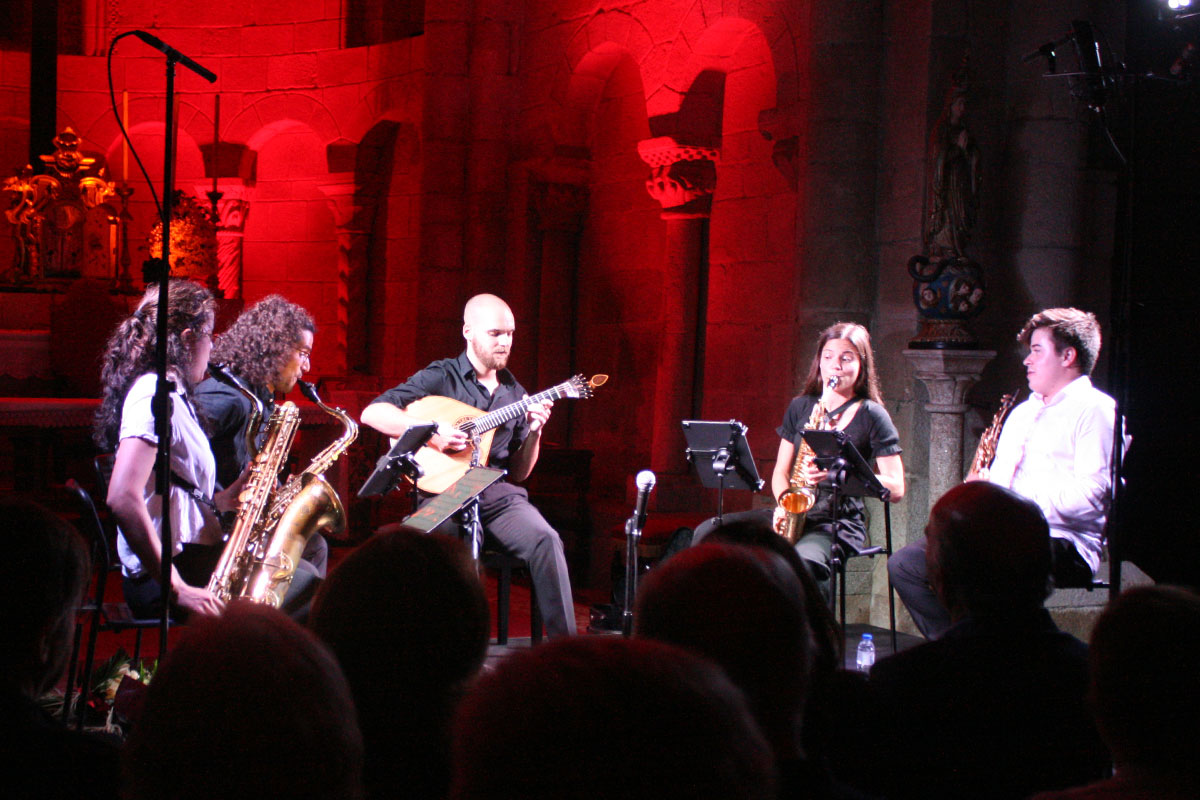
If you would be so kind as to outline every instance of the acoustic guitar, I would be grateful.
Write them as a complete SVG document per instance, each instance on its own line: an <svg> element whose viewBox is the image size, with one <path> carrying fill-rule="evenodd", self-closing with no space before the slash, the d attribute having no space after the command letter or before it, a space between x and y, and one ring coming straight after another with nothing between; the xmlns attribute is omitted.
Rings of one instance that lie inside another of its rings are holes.
<svg viewBox="0 0 1200 800"><path fill-rule="evenodd" d="M567 398L584 399L592 397L593 391L608 380L609 375L599 374L589 379L577 375L562 383L539 393L487 412L451 398L431 395L411 403L403 409L409 416L456 427L472 439L478 439L478 465L486 465L495 428L525 415L531 404ZM469 444L466 449L453 453L443 453L429 446L421 447L414 456L424 472L424 476L418 481L418 488L432 494L440 494L452 485L467 472L471 465L474 448Z"/></svg>

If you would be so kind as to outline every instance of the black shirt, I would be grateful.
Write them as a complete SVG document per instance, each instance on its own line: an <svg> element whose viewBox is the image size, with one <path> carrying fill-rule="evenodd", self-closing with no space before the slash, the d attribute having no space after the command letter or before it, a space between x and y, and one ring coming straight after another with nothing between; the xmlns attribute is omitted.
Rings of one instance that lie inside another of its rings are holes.
<svg viewBox="0 0 1200 800"><path fill-rule="evenodd" d="M444 396L470 405L484 411L491 411L522 400L527 392L506 368L497 372L499 383L493 394L478 381L474 368L465 351L456 358L438 360L411 376L404 382L380 395L372 402L386 402L403 409L412 402L431 395ZM487 462L489 466L507 468L512 455L520 446L529 433L526 418L523 414L495 429Z"/></svg>
<svg viewBox="0 0 1200 800"><path fill-rule="evenodd" d="M844 430L850 441L868 463L875 458L902 453L898 432L885 408L872 400L863 398L856 413ZM799 395L790 402L777 433L784 439L793 443L798 453L801 441L800 432L806 428L813 409L820 398L809 395ZM853 529L863 528L865 508L861 497L842 497L839 506L839 519L842 523L857 522ZM812 522L831 520L831 490L823 483L818 485L818 499L813 509L808 512L807 521Z"/></svg>
<svg viewBox="0 0 1200 800"><path fill-rule="evenodd" d="M251 402L235 389L209 377L196 386L193 398L203 425L207 431L217 467L217 482L220 487L227 487L235 481L249 462L249 455L246 450L243 434L246 422L251 412ZM274 396L267 388L251 387L264 405L262 425L259 432L260 442L266 431L266 423L274 409Z"/></svg>

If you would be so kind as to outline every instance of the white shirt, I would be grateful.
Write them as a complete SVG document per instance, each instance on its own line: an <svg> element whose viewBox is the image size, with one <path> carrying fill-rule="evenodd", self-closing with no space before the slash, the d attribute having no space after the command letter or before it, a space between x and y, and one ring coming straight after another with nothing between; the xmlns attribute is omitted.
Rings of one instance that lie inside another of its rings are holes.
<svg viewBox="0 0 1200 800"><path fill-rule="evenodd" d="M1115 400L1094 387L1087 376L1081 376L1062 389L1047 403L1042 395L1035 392L1012 411L1002 430L988 479L1032 500L1041 508L1049 524L1051 535L1071 542L1095 574L1099 565L1104 527L1109 506L1111 460L1115 414Z"/></svg>
<svg viewBox="0 0 1200 800"><path fill-rule="evenodd" d="M173 403L170 460L172 470L195 485L206 496L211 497L215 487L216 465L208 440L178 379L175 379L176 390L171 395ZM221 540L221 528L215 516L186 490L171 483L170 495L171 524L175 555L181 551L183 543L215 544ZM152 401L156 386L156 375L151 373L141 376L132 384L123 403L119 439L138 438L157 446L152 409ZM153 470L142 493L157 533L161 537L162 503L155 491L155 474ZM145 570L122 533L118 535L117 550L126 576L137 576Z"/></svg>

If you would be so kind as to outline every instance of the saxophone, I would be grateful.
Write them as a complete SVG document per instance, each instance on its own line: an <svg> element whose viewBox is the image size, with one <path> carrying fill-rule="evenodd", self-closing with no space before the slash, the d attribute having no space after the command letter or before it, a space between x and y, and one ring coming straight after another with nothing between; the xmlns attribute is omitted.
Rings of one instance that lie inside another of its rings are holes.
<svg viewBox="0 0 1200 800"><path fill-rule="evenodd" d="M266 439L250 464L250 473L245 486L239 496L239 505L234 525L207 587L210 592L224 602L240 597L256 598L250 593L250 583L262 559L260 554L264 552L264 538L260 520L271 501L279 472L283 466L300 422L299 410L292 402L286 402L275 410L268 421Z"/></svg>
<svg viewBox="0 0 1200 800"><path fill-rule="evenodd" d="M996 455L996 449L1003 425L1009 412L1015 403L1018 392L1009 393L1002 396L1000 406L988 427L984 431L981 436L968 475L977 475L983 470L990 467Z"/></svg>
<svg viewBox="0 0 1200 800"><path fill-rule="evenodd" d="M786 512L776 525L776 532L783 537L792 545L796 544L803 530L806 514L816 502L818 491L817 486L806 481L803 476L807 468L813 461L816 455L805 439L801 440L789 479L789 487L778 497L778 505ZM804 429L828 430L832 425L823 398L814 407L807 423ZM834 389L840 380L836 375L826 381L827 388Z"/></svg>
<svg viewBox="0 0 1200 800"><path fill-rule="evenodd" d="M332 408L323 403L312 386L299 380L301 391L324 411L338 419L344 427L342 435L318 454L303 472L289 477L276 491L277 477L290 449L300 420L299 411L290 401L277 408L268 423L266 439L251 465L251 474L241 495L237 521L207 588L223 601L239 598L280 607L289 587L302 552L311 536L319 530L328 528L335 536L345 530L345 512L339 497L322 475L357 437L358 425L341 409Z"/></svg>
<svg viewBox="0 0 1200 800"><path fill-rule="evenodd" d="M298 561L309 539L319 530L325 530L336 537L345 531L346 514L337 493L323 475L357 438L358 426L343 409L327 406L311 384L301 380L297 384L303 394L326 413L338 419L343 427L342 435L320 452L302 472L289 477L272 499L260 522L262 535L258 568L249 582L247 597L279 607L288 589Z"/></svg>

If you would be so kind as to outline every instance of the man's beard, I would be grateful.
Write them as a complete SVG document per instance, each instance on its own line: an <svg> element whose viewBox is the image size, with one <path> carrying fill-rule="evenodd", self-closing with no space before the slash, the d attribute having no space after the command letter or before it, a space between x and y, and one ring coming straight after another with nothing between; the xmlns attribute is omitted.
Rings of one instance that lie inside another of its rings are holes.
<svg viewBox="0 0 1200 800"><path fill-rule="evenodd" d="M471 349L478 362L488 371L497 370L505 368L509 354L508 352L499 354L489 351L483 352L476 346L474 342L471 342Z"/></svg>

